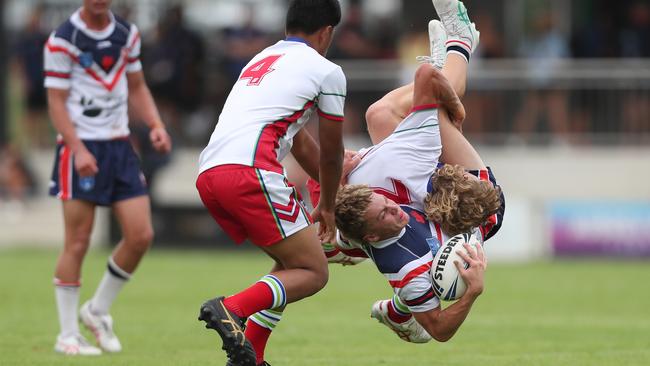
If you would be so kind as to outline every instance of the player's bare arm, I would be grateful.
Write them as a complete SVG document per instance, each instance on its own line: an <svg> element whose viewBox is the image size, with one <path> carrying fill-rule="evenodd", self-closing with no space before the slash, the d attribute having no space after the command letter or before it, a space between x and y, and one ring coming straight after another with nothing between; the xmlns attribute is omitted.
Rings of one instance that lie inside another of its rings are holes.
<svg viewBox="0 0 650 366"><path fill-rule="evenodd" d="M487 260L479 243L475 252L468 244L463 244L468 254L459 251L458 253L465 262L470 265L466 270L460 263L454 262L461 276L467 285L467 289L464 295L457 301L443 310L439 307L435 309L425 312L412 312L418 323L422 325L433 338L440 342L444 342L452 338L464 321L469 313L474 302L483 291L484 285L484 274L487 264Z"/></svg>
<svg viewBox="0 0 650 366"><path fill-rule="evenodd" d="M291 151L292 154L296 160L307 174L313 179L318 180L319 178L319 164L320 148L315 140L305 129L301 129L293 138L293 145Z"/></svg>
<svg viewBox="0 0 650 366"><path fill-rule="evenodd" d="M66 106L66 102L69 96L69 90L63 89L48 88L47 91L49 112L54 126L57 131L62 137L65 143L71 150L74 156L74 163L76 171L82 176L90 176L95 175L98 171L97 163L95 158L87 149L77 135Z"/></svg>
<svg viewBox="0 0 650 366"><path fill-rule="evenodd" d="M342 129L343 125L341 121L333 121L320 116L319 127L319 140L321 149L320 158L320 166L319 181L321 185L321 197L318 206L314 211L315 214L314 219L320 220L319 235L322 242L333 242L336 230L334 216L335 199L342 173L342 166L344 151L342 139Z"/></svg>
<svg viewBox="0 0 650 366"><path fill-rule="evenodd" d="M147 125L151 129L150 134L150 139L154 148L161 153L167 153L171 151L171 140L167 132L157 109L150 91L145 82L143 71L128 73L127 76L129 91L129 106Z"/></svg>

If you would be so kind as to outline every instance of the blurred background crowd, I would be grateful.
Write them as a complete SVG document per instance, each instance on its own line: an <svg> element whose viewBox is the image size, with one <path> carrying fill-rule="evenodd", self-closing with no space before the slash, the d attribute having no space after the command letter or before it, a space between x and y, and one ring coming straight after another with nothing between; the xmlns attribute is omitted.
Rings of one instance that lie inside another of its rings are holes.
<svg viewBox="0 0 650 366"><path fill-rule="evenodd" d="M467 1L466 5L481 34L480 46L471 63L468 93L464 102L469 113L463 129L471 142L489 148L513 147L544 149L559 149L589 146L617 148L648 145L650 141L650 2L646 0L508 0ZM142 60L147 80L178 151L200 149L206 144L228 92L242 68L254 54L282 37L287 0L113 0L114 12L138 25L143 37ZM0 130L0 200L20 200L47 185L33 174L27 156L36 149L52 151L55 133L48 119L43 87L42 48L50 32L81 4L78 0L8 0L3 2L3 53L8 61L0 71L6 84ZM342 66L348 79L345 126L347 139L366 141L364 110L389 90L411 79L417 56L428 54L427 21L435 16L430 0L342 0L343 17L328 57ZM147 131L134 122L133 138L141 153L145 172L152 183L155 172L169 161L152 153L147 142Z"/></svg>

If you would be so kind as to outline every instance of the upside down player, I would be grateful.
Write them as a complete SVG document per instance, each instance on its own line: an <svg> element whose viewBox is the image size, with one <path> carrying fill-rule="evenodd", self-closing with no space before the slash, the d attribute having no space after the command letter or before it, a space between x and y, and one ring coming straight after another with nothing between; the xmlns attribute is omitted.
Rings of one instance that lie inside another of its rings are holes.
<svg viewBox="0 0 650 366"><path fill-rule="evenodd" d="M436 246L447 240L447 235L466 231L479 225L485 240L493 235L500 225L500 217L492 213L503 214L503 200L499 198L500 192L487 182L481 183L458 167L445 166L437 171L433 180L436 193L427 195L426 215L443 225L425 222L422 199L428 179L422 180L433 168L439 147L422 145L422 151L413 149L413 138L422 138L421 132L431 130L432 137L428 142L440 141L440 136L435 135L435 118L420 117L420 123L414 123L421 111L409 115L393 132L401 117L411 106L420 104L413 100L413 84L392 92L370 108L367 115L368 127L375 146L366 151L359 167L350 174L349 183L370 182L384 197L363 186L348 186L340 190L337 202L337 225L343 234L358 245L340 242L341 247L349 249L364 249L390 281L396 293L392 300L379 301L373 305L372 316L388 326L405 340L418 343L429 341L431 336L440 341L448 340L459 327L476 297L482 290L482 273L486 262L482 250L468 251L471 258L465 258L471 265L468 271L460 270L469 286L467 295L455 304L442 311L432 291L428 268L433 255L429 245ZM455 1L434 0L434 4L447 30L467 29L466 35L449 32L447 64L443 70L458 92L464 92L466 66L469 54L478 41L478 34L467 21L466 27L448 24L463 19L455 16L463 6ZM444 113L439 113L440 131L443 140L442 159L481 170L473 173L496 183L476 152L458 131L452 127ZM465 206L444 205L446 193L458 191L460 187L468 192L481 192L475 199L461 200ZM435 49L445 43L445 31L437 21L431 21L432 56L437 53ZM474 46L459 53L454 46L460 37L464 43ZM458 214L468 210L479 212L474 218ZM386 196L410 206L400 206ZM442 106L449 109L449 103L445 103L443 91ZM486 204L483 211L479 210L481 204ZM452 110L451 115L463 114ZM445 89L442 82L436 85ZM417 80L415 86L417 99Z"/></svg>
<svg viewBox="0 0 650 366"><path fill-rule="evenodd" d="M271 272L247 289L229 297L219 297L206 301L201 307L199 318L220 334L228 357L228 365L237 366L266 365L264 350L270 334L280 320L286 305L312 295L324 287L328 279L327 261L322 251L316 229L297 192L284 174L280 161L290 150L302 167L323 185L323 199L314 211L315 218L321 222L322 238L333 241L335 231L334 216L334 201L340 178L343 153L342 135L343 109L346 91L346 79L340 67L324 58L332 39L334 27L340 22L341 12L338 0L291 0L286 21L287 38L263 50L246 65L230 93L208 145L201 154L199 173L196 184L203 203L226 233L238 243L248 238L276 262ZM320 149L303 128L314 108L318 110L319 122ZM245 331L243 321L248 318Z"/></svg>

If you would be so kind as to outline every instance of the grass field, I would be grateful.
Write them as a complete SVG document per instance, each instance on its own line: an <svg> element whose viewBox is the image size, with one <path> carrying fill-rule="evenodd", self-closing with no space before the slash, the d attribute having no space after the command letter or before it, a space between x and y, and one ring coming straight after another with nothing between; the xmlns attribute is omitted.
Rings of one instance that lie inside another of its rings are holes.
<svg viewBox="0 0 650 366"><path fill-rule="evenodd" d="M646 262L563 261L521 265L490 265L487 275L487 289L456 336L448 343L408 344L400 340L387 329L368 317L372 301L390 294L389 287L369 262L356 267L332 267L329 286L315 297L289 307L269 344L267 360L275 366L320 365L326 366L397 365L650 365L650 265ZM199 306L203 300L218 294L229 294L254 281L270 267L270 261L259 253L154 251L147 257L131 284L127 286L113 308L116 330L124 346L124 353L93 358L69 358L53 353L52 346L58 329L51 281L56 252L44 250L16 250L0 250L0 365L157 365L225 365L225 357L220 349L220 340L215 332L204 329L196 319ZM87 259L83 279L82 302L91 295L103 271L108 252L92 251Z"/></svg>

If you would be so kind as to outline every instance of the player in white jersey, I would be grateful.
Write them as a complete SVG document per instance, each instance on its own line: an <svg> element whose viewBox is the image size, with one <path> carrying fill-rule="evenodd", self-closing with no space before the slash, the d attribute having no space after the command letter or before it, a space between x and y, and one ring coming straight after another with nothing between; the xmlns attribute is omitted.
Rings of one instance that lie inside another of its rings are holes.
<svg viewBox="0 0 650 366"><path fill-rule="evenodd" d="M340 21L341 14L338 0L292 0L289 5L286 22L287 38L263 50L245 66L228 97L211 138L199 159L199 174L196 185L203 203L217 222L230 237L238 243L247 238L276 261L270 273L247 289L232 296L210 299L202 305L199 318L221 335L230 365L254 366L264 363L264 349L271 332L279 320L286 305L312 295L324 287L328 278L327 261L322 251L317 233L297 191L287 179L280 162L289 151L307 172L322 184L322 200L314 212L314 219L320 221L321 238L328 241L334 238L334 201L340 179L343 152L342 139L343 110L346 91L346 80L340 67L323 58L331 42L334 28ZM313 111L318 112L320 147L302 128ZM243 321L249 319L244 333Z"/></svg>
<svg viewBox="0 0 650 366"><path fill-rule="evenodd" d="M361 162L368 157L365 170L354 170L348 178L349 182L369 182L376 193L364 186L349 186L341 190L337 205L337 226L353 240L338 242L342 248L362 248L373 260L380 271L386 275L395 290L395 295L392 300L379 301L373 305L372 316L392 329L404 340L421 343L430 340L431 336L440 341L448 340L462 323L476 297L482 290L482 280L485 261L482 251L469 251L470 257L464 258L471 264L469 271L461 270L462 274L471 289L461 300L444 310L440 309L438 299L434 296L427 268L430 258L445 238L440 225L424 219L424 213L413 208L423 209L422 195L431 191L431 184L417 177L434 169L435 165L409 164L410 159L419 160L420 153L410 147L419 146L417 138L402 134L417 126L406 126L415 119L412 113L400 123L401 119L413 105L413 84L390 93L369 110L367 116L368 126L377 156L365 155ZM436 38L436 33L447 40L447 63L443 71L460 94L464 93L466 68L469 57L478 40L478 34L470 23L462 4L454 0L434 0L434 5L449 34L449 41L441 24L433 21L430 26L431 46L441 46L441 40ZM483 162L459 131L452 127L441 109L438 114L442 135L444 160L464 164L470 168L485 169ZM483 220L458 222L453 219L459 212L438 218L444 227L446 219L452 222L445 228L465 231L484 220L496 218L491 212L503 214L501 200L488 182L481 184L491 199L486 212L478 216ZM459 178L453 184L455 189L476 182L459 167L445 166L434 175L433 190L446 191L444 180L452 177ZM488 221L479 228L486 238L494 234L501 223ZM410 171L404 174L385 167L391 163L396 167ZM440 147L434 144L429 154L439 157ZM487 170L477 172L479 178L487 178ZM457 47L462 37L467 49ZM444 82L433 88L450 88ZM398 160L377 159L383 155ZM384 176L370 173L380 170ZM412 168L418 174L409 174ZM436 62L432 48L432 61Z"/></svg>
<svg viewBox="0 0 650 366"><path fill-rule="evenodd" d="M80 308L79 315L84 325L93 332L101 349L107 352L119 352L122 346L114 333L109 309L122 287L127 282L150 245L153 235L149 200L138 160L129 142L127 102L133 106L137 115L151 128L150 137L154 149L167 154L171 147L171 140L166 132L143 76L139 59L140 49L140 36L137 27L112 14L110 10L111 0L84 0L82 6L50 36L44 50L45 85L47 89L49 110L54 125L59 133L56 159L49 193L62 199L65 228L65 242L55 270L56 300L60 324L60 331L55 347L57 352L73 355L98 355L102 350L90 345L81 335L77 322L81 266L88 247L97 205L110 206L120 225L123 237L108 260L108 267L93 297Z"/></svg>

